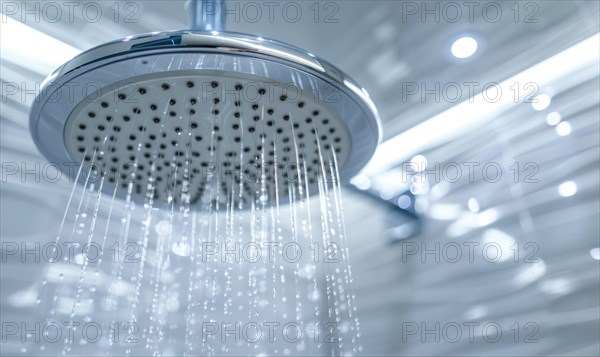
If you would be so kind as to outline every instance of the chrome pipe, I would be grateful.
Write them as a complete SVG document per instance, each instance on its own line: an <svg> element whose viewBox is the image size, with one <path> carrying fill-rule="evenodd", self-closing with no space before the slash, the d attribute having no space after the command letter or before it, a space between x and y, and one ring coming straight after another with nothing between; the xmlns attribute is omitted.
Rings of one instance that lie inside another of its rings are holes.
<svg viewBox="0 0 600 357"><path fill-rule="evenodd" d="M215 31L222 32L224 28L224 20L222 17L224 2L224 0L188 0L185 4L186 10L188 13L188 22L190 29L198 31Z"/></svg>

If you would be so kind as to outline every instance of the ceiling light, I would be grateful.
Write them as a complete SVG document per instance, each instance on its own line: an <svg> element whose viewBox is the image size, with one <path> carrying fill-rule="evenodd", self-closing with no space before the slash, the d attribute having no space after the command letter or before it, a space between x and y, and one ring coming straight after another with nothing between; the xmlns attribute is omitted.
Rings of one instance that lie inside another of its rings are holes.
<svg viewBox="0 0 600 357"><path fill-rule="evenodd" d="M486 306L482 305L476 305L471 308L465 313L466 318L470 320L476 320L480 319L485 316L489 313L489 309Z"/></svg>
<svg viewBox="0 0 600 357"><path fill-rule="evenodd" d="M590 250L590 254L592 258L596 260L600 260L600 248L596 247L598 248L593 248Z"/></svg>
<svg viewBox="0 0 600 357"><path fill-rule="evenodd" d="M513 282L518 286L525 286L536 281L545 275L547 270L547 267L545 263L542 259L538 259L536 263L530 264L525 264L520 273L519 273L513 277Z"/></svg>
<svg viewBox="0 0 600 357"><path fill-rule="evenodd" d="M556 278L554 279L550 279L540 282L539 286L540 290L547 294L554 295L564 295L573 292L573 285L568 279L562 278Z"/></svg>
<svg viewBox="0 0 600 357"><path fill-rule="evenodd" d="M560 113L556 112L550 112L546 117L546 121L548 125L553 126L554 126L560 123L562 119Z"/></svg>
<svg viewBox="0 0 600 357"><path fill-rule="evenodd" d="M424 171L427 166L427 159L422 155L416 155L410 160L411 166L416 172L420 172Z"/></svg>
<svg viewBox="0 0 600 357"><path fill-rule="evenodd" d="M460 205L454 204L446 204L436 203L431 205L430 209L428 211L428 216L434 219L439 220L455 220L459 218L463 213L461 209Z"/></svg>
<svg viewBox="0 0 600 357"><path fill-rule="evenodd" d="M479 226L483 227L495 222L498 218L498 212L494 209L489 209L479 214L478 213L477 219Z"/></svg>
<svg viewBox="0 0 600 357"><path fill-rule="evenodd" d="M551 102L551 97L547 94L542 93L533 98L532 102L532 106L534 110L540 111L544 110L550 106Z"/></svg>
<svg viewBox="0 0 600 357"><path fill-rule="evenodd" d="M571 181L567 181L558 186L558 191L561 197L570 197L574 195L577 191L577 186L575 182Z"/></svg>
<svg viewBox="0 0 600 357"><path fill-rule="evenodd" d="M414 180L417 182L413 182L410 187L410 192L415 195L420 195L425 194L429 192L429 185L427 181L419 180Z"/></svg>
<svg viewBox="0 0 600 357"><path fill-rule="evenodd" d="M398 206L402 209L407 209L411 206L412 202L412 199L407 195L402 195L398 198L397 202Z"/></svg>
<svg viewBox="0 0 600 357"><path fill-rule="evenodd" d="M476 213L479 212L480 208L480 206L478 200L474 198L470 198L468 201L468 208L472 213Z"/></svg>
<svg viewBox="0 0 600 357"><path fill-rule="evenodd" d="M556 133L560 136L566 136L570 134L572 130L571 124L567 121L563 121L565 122L561 122L555 127Z"/></svg>
<svg viewBox="0 0 600 357"><path fill-rule="evenodd" d="M7 16L3 16L1 37L3 60L21 64L26 63L28 69L44 74L44 75L54 70L67 61L71 59L81 52L76 48L70 45ZM45 54L40 57L40 53Z"/></svg>
<svg viewBox="0 0 600 357"><path fill-rule="evenodd" d="M446 230L447 235L453 238L463 235L474 229L487 226L497 221L499 217L499 212L495 209L492 208L477 214L469 212L465 212L458 217L452 224L450 224Z"/></svg>
<svg viewBox="0 0 600 357"><path fill-rule="evenodd" d="M452 44L451 49L452 54L457 58L463 59L471 56L477 51L478 45L477 41L474 38L466 36L458 39Z"/></svg>
<svg viewBox="0 0 600 357"><path fill-rule="evenodd" d="M367 190L371 188L371 181L369 177L365 175L357 175L350 181L352 185L361 190Z"/></svg>

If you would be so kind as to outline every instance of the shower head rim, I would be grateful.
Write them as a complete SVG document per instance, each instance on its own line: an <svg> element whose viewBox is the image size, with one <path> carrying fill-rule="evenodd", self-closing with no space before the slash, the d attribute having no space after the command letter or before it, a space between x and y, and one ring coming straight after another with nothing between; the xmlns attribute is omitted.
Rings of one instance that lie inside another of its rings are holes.
<svg viewBox="0 0 600 357"><path fill-rule="evenodd" d="M323 76L330 79L339 85L345 85L344 81L348 82L362 90L358 95L370 100L368 93L346 74L326 60L300 48L274 39L235 32L206 32L194 30L178 30L172 31L157 32L135 35L105 43L84 51L54 71L52 77L62 76L80 67L96 61L126 54L132 54L150 49L168 48L173 49L178 48L210 50L230 53L234 52L241 55L266 55L284 60L303 67L308 66L314 70L321 72Z"/></svg>
<svg viewBox="0 0 600 357"><path fill-rule="evenodd" d="M366 89L362 87L348 75L327 61L311 53L289 44L274 39L259 37L247 34L234 32L205 32L193 30L177 30L173 31L155 32L136 35L108 42L84 51L55 70L42 84L42 90L50 83L55 83L58 79L79 68L90 65L95 62L117 57L130 56L140 53L148 54L152 50L167 50L184 49L192 51L196 50L227 53L252 56L265 56L271 59L279 59L287 64L291 64L302 70L308 70L319 77L341 88L345 88L357 97L357 104L362 107L365 114L370 115L377 129L377 145L382 137L380 116ZM179 43L168 43L169 39L175 42L179 39Z"/></svg>

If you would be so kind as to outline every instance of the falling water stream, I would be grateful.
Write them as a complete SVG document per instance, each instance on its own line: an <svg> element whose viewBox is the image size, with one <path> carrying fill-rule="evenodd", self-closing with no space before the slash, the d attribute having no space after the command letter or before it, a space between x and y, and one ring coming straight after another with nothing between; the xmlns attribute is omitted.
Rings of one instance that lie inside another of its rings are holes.
<svg viewBox="0 0 600 357"><path fill-rule="evenodd" d="M239 152L229 154L241 163L250 161L260 169L253 182L241 167L228 176L208 170L199 193L191 191L198 173L191 142L198 139L192 119L194 99L186 107L187 115L170 116L170 100L157 106L162 115L151 122L151 117L119 128L124 133L116 139L113 119L99 145L88 144L83 155L92 159L81 162L56 242L80 242L82 246L74 258L51 263L40 286L37 312L49 321L64 319L73 323L73 338L65 335L54 353L74 356L91 347L107 356L138 355L168 356L227 355L356 355L361 352L360 333L344 219L339 167L335 147L321 144L318 128L313 126L314 146L298 142L294 114L288 111L284 130L291 133L293 158L282 168L277 162L290 147L271 142L266 134L254 136L256 147L248 151L246 121L239 119ZM166 157L160 147L139 141L129 158L134 170L124 177L107 166L108 154L122 135L131 137L160 121L157 137L164 137L170 121L186 122L170 143L178 150L173 157ZM218 162L223 138L219 132L218 100L213 100L207 120L212 128L208 136L210 163ZM148 148L152 150L147 178L141 182L138 175ZM157 199L158 182L165 177L169 179L166 196ZM262 124L270 114L263 105L253 120ZM303 154L304 150L318 150L318 162L308 162ZM89 325L100 326L102 337L93 342ZM156 162L169 160L169 174ZM272 150L273 166L267 161L267 150ZM50 351L50 343L43 343L39 349ZM115 119L119 110L117 103L114 109ZM247 115L241 107L241 118ZM111 184L116 174L116 186Z"/></svg>

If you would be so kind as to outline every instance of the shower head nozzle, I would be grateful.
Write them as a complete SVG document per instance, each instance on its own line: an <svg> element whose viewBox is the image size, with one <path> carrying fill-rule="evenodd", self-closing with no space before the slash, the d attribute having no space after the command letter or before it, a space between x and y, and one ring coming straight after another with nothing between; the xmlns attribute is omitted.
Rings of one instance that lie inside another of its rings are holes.
<svg viewBox="0 0 600 357"><path fill-rule="evenodd" d="M218 180L216 188L226 193L222 197L245 201L255 198L257 191L272 196L281 185L297 181L311 188L334 164L339 170L339 179L346 181L358 172L371 157L379 141L380 129L377 111L367 92L331 64L295 47L279 42L242 34L192 31L177 31L140 35L108 43L84 52L55 71L46 81L32 107L30 118L30 129L37 147L52 162L60 164L69 162L88 163L104 176L103 186L133 192L133 199L142 201L151 197L157 202L177 200L186 195L192 205L199 205L209 197L206 192L215 188L206 184ZM73 170L66 170L66 174L74 175Z"/></svg>

